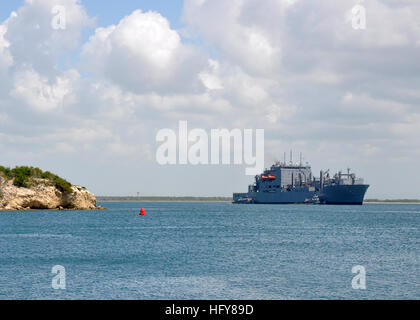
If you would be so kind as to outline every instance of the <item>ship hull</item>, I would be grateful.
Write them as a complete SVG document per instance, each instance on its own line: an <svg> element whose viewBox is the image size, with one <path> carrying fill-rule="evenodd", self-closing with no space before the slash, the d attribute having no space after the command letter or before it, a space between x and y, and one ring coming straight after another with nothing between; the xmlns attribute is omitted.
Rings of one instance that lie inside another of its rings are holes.
<svg viewBox="0 0 420 320"><path fill-rule="evenodd" d="M363 203L364 197L369 185L334 185L330 186L325 186L322 191L310 191L306 188L283 192L253 192L237 194L234 194L233 199L233 203L275 204L299 204L308 203L308 199L318 196L321 204L336 205L362 205Z"/></svg>
<svg viewBox="0 0 420 320"><path fill-rule="evenodd" d="M370 185L335 185L333 186L327 186L323 188L324 189L317 194L319 198L321 203L329 204L334 205L362 205L366 192Z"/></svg>
<svg viewBox="0 0 420 320"><path fill-rule="evenodd" d="M283 192L279 191L275 192L254 192L238 194L233 194L233 203L246 203L241 199L250 199L248 203L261 204L294 204L305 203L305 200L312 198L316 193L315 191L309 191L308 188L304 188L300 189L296 189L291 191Z"/></svg>
<svg viewBox="0 0 420 320"><path fill-rule="evenodd" d="M306 199L314 197L314 192L301 192L289 191L291 192L268 193L258 193L250 194L251 198L254 200L253 203L260 204L295 204L304 203Z"/></svg>

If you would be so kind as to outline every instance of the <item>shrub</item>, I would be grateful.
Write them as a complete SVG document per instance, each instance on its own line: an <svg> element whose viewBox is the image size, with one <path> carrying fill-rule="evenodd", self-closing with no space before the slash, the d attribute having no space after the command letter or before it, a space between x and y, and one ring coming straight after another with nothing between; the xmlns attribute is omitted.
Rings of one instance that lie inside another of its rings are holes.
<svg viewBox="0 0 420 320"><path fill-rule="evenodd" d="M36 178L40 178L42 177L43 171L41 169L37 168L32 168L31 166L31 175Z"/></svg>
<svg viewBox="0 0 420 320"><path fill-rule="evenodd" d="M28 188L37 184L36 178L41 179L47 180L59 190L64 193L72 193L72 184L60 177L48 171L44 172L39 168L23 166L12 169L0 166L0 173L7 178L11 179L12 178L14 179L13 183L15 186Z"/></svg>
<svg viewBox="0 0 420 320"><path fill-rule="evenodd" d="M64 193L72 193L72 185L67 181L57 176L56 175L55 181L55 185L57 189Z"/></svg>
<svg viewBox="0 0 420 320"><path fill-rule="evenodd" d="M6 167L0 166L0 173L4 173L3 174L5 177L10 178L12 177L12 173L11 169Z"/></svg>
<svg viewBox="0 0 420 320"><path fill-rule="evenodd" d="M47 172L43 172L41 175L41 178L50 180L54 180L56 177L57 176L48 171L45 171Z"/></svg>
<svg viewBox="0 0 420 320"><path fill-rule="evenodd" d="M13 169L12 170L12 174L14 178L14 185L20 187L27 187L28 185L28 181L31 176L32 171L31 168L24 166L20 167L17 167Z"/></svg>

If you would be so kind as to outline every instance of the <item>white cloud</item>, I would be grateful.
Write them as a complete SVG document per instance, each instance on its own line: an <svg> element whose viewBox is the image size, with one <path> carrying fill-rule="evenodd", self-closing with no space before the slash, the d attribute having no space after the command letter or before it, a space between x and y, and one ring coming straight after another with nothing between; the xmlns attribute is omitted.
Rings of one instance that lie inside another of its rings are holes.
<svg viewBox="0 0 420 320"><path fill-rule="evenodd" d="M221 80L219 76L219 71L220 67L219 62L211 59L209 59L209 64L210 70L208 71L203 71L199 73L199 77L200 79L206 87L207 89L212 90L222 89L223 85Z"/></svg>
<svg viewBox="0 0 420 320"><path fill-rule="evenodd" d="M52 153L69 154L73 154L77 151L75 147L67 143L62 142L59 142L55 144L55 149L51 150Z"/></svg>
<svg viewBox="0 0 420 320"><path fill-rule="evenodd" d="M11 15L3 24L7 30L4 36L10 44L9 49L16 65L29 67L33 68L36 72L50 76L55 76L57 60L60 56L69 52L69 50L77 49L83 28L92 25L92 20L89 19L84 8L78 0L27 0L24 5ZM57 30L52 28L51 22L54 17L52 10L57 5L65 7L66 21L66 28Z"/></svg>
<svg viewBox="0 0 420 320"><path fill-rule="evenodd" d="M265 1L262 3L259 1L227 1L218 0L208 1L196 1L186 0L184 6L184 21L186 22L191 34L204 37L205 41L219 50L222 55L231 62L239 64L248 72L256 74L273 74L281 59L282 54L281 39L280 32L273 36L274 30L271 30L272 27L277 28L282 24L277 22L271 26L261 23L261 19L269 19L273 17L273 12L277 12L281 19L284 6L288 6L285 1ZM271 5L274 6L270 12L266 12L267 16L263 17L259 15L263 12L260 12Z"/></svg>
<svg viewBox="0 0 420 320"><path fill-rule="evenodd" d="M341 111L348 115L355 114L367 116L366 120L378 120L378 117L388 116L390 121L395 121L402 118L406 114L410 111L410 106L399 102L388 100L373 98L365 94L353 94L350 92L346 93L342 99L341 107ZM376 114L376 118L374 117Z"/></svg>
<svg viewBox="0 0 420 320"><path fill-rule="evenodd" d="M11 92L11 96L19 100L38 111L51 111L55 109L64 107L67 104L73 104L76 99L73 94L73 84L79 79L79 74L74 70L69 71L60 76L55 79L54 83L50 83L47 77L42 76L32 69L18 71L14 75L14 86Z"/></svg>
<svg viewBox="0 0 420 320"><path fill-rule="evenodd" d="M10 42L5 39L4 36L7 31L7 29L6 25L0 24L0 70L8 67L12 65L13 63L13 59L11 55L9 50L10 44Z"/></svg>
<svg viewBox="0 0 420 320"><path fill-rule="evenodd" d="M417 147L415 151L419 153L420 149L418 148L420 139L420 110L418 110L417 114L404 115L404 119L402 121L396 122L391 125L391 131L396 135L403 138L408 144L414 143Z"/></svg>
<svg viewBox="0 0 420 320"><path fill-rule="evenodd" d="M118 25L113 25L106 28L98 28L83 49L83 56L98 74L133 92L141 93L150 91L163 92L195 91L203 89L198 77L199 72L205 67L205 59L196 48L183 44L177 31L171 29L168 20L156 12L144 12L137 10L121 20Z"/></svg>
<svg viewBox="0 0 420 320"><path fill-rule="evenodd" d="M420 40L420 23L418 17L420 13L420 7L419 3L409 2L404 1L403 5L395 5L386 0L374 0L361 3L366 9L367 28L361 32L358 32L336 22L339 32L335 32L338 40L349 43L355 46L367 48L378 47L390 47L410 45ZM346 14L348 24L351 24L351 6ZM337 10L343 8L343 4L337 4Z"/></svg>
<svg viewBox="0 0 420 320"><path fill-rule="evenodd" d="M284 122L289 119L295 115L297 111L297 107L295 106L280 106L275 104L271 104L266 110L267 114L266 117L269 122L273 124L275 124L279 122L279 121Z"/></svg>

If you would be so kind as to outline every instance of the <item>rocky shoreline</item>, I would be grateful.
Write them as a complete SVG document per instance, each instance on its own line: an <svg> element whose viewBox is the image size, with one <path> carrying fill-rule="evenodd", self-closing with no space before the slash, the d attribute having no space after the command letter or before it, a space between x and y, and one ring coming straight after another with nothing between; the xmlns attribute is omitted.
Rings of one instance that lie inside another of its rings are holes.
<svg viewBox="0 0 420 320"><path fill-rule="evenodd" d="M70 190L66 191L61 191L55 186L51 184L49 180L45 179L36 179L36 183L29 187L20 187L15 185L13 179L9 179L0 176L0 211L16 211L39 210L103 210L102 206L97 206L97 201L95 196L83 187L72 185Z"/></svg>

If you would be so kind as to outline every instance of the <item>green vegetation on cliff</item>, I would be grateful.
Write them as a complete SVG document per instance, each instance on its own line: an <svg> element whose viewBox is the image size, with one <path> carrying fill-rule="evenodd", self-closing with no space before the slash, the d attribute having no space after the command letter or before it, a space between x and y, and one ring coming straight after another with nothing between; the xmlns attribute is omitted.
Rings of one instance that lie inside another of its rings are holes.
<svg viewBox="0 0 420 320"><path fill-rule="evenodd" d="M48 171L44 172L41 169L33 167L22 166L11 169L0 165L0 177L2 176L7 179L13 179L13 185L20 187L29 188L35 185L42 183L46 183L50 185L54 185L57 189L64 193L72 193L72 184L60 177Z"/></svg>

